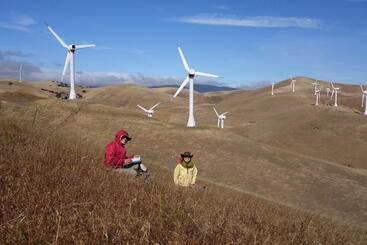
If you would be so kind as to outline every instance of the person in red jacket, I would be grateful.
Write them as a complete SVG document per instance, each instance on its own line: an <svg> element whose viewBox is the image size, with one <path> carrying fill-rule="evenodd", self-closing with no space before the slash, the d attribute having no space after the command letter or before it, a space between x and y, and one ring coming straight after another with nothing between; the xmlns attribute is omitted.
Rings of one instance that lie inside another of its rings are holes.
<svg viewBox="0 0 367 245"><path fill-rule="evenodd" d="M118 172L132 175L136 176L142 173L148 173L146 166L142 163L140 155L135 155L127 156L126 148L125 147L128 142L132 139L129 135L127 131L123 130L119 130L115 136L115 140L109 143L106 147L105 151L105 155L104 166L111 167L117 169Z"/></svg>

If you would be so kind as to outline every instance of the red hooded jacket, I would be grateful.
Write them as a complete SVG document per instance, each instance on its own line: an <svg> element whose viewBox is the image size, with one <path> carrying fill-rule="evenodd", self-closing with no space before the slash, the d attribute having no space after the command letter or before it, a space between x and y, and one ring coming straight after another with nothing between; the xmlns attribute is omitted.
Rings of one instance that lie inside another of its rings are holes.
<svg viewBox="0 0 367 245"><path fill-rule="evenodd" d="M127 132L123 130L121 130L117 132L115 136L115 140L111 142L106 146L105 151L105 156L104 165L107 166L117 168L121 168L124 164L125 159L130 159L134 157L132 156L127 156L125 147L122 145L120 140L122 135L129 136Z"/></svg>

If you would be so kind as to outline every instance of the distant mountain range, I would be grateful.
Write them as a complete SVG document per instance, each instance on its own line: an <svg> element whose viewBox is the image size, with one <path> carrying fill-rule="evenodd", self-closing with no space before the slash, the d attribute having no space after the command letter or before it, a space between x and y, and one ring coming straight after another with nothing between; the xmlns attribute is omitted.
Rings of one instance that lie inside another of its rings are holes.
<svg viewBox="0 0 367 245"><path fill-rule="evenodd" d="M268 81L258 81L260 82L256 82L241 86L236 88L227 86L222 86L203 84L195 84L193 89L197 92L202 93L210 92L227 91L231 91L243 89L249 90L256 89L268 86L272 83ZM177 88L180 86L175 84L157 85L151 86L143 85L139 85L144 86L151 88L157 88L168 87ZM90 85L86 87L95 88L106 86L107 85Z"/></svg>
<svg viewBox="0 0 367 245"><path fill-rule="evenodd" d="M203 93L209 92L226 91L231 91L236 90L238 89L230 87L224 86L219 86L203 84L195 84L194 89L196 92ZM155 88L170 87L177 88L180 86L176 85L174 85L170 84L172 85L167 85L151 86L148 88Z"/></svg>

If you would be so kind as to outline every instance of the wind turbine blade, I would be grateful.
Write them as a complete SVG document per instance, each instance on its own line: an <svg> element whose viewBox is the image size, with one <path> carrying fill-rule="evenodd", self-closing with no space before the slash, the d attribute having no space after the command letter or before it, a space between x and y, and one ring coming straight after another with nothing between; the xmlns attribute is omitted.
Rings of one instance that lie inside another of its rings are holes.
<svg viewBox="0 0 367 245"><path fill-rule="evenodd" d="M137 105L139 108L146 112L148 111L143 107L139 105Z"/></svg>
<svg viewBox="0 0 367 245"><path fill-rule="evenodd" d="M223 113L219 116L223 116L227 114L229 112L224 112L226 113Z"/></svg>
<svg viewBox="0 0 367 245"><path fill-rule="evenodd" d="M190 69L186 60L182 51L180 47L178 47L178 50L180 54L181 59L186 70L187 71L191 70Z"/></svg>
<svg viewBox="0 0 367 245"><path fill-rule="evenodd" d="M66 58L64 67L61 79L61 82L63 82L63 79L65 75L67 69L68 63L69 65L70 59L69 53L68 51Z"/></svg>
<svg viewBox="0 0 367 245"><path fill-rule="evenodd" d="M97 46L94 44L89 44L91 45L77 45L76 44L75 49L78 49L89 48Z"/></svg>
<svg viewBox="0 0 367 245"><path fill-rule="evenodd" d="M181 85L174 95L173 97L176 97L185 86L186 86L189 81L190 80L188 76L187 76L184 81L183 81Z"/></svg>
<svg viewBox="0 0 367 245"><path fill-rule="evenodd" d="M203 76L217 78L220 76L212 74L196 71L198 72L195 72L195 75Z"/></svg>
<svg viewBox="0 0 367 245"><path fill-rule="evenodd" d="M68 47L64 41L58 36L50 26L47 26L48 29L52 34L59 42L63 47L68 48Z"/></svg>
<svg viewBox="0 0 367 245"><path fill-rule="evenodd" d="M219 115L214 106L213 108L217 116L218 118L219 116Z"/></svg>
<svg viewBox="0 0 367 245"><path fill-rule="evenodd" d="M334 87L334 86L332 82L330 82L332 87L333 89Z"/></svg>
<svg viewBox="0 0 367 245"><path fill-rule="evenodd" d="M154 108L160 104L162 103L160 102L154 105L154 106L149 109L149 110L153 110Z"/></svg>

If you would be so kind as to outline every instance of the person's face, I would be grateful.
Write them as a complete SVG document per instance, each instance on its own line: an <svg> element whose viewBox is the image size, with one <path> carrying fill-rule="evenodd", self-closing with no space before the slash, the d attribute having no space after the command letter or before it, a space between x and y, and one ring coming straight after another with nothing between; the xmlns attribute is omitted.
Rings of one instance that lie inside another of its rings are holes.
<svg viewBox="0 0 367 245"><path fill-rule="evenodd" d="M190 162L191 158L189 157L184 157L183 161L184 160L186 162Z"/></svg>
<svg viewBox="0 0 367 245"><path fill-rule="evenodd" d="M128 141L127 138L123 137L122 139L121 137L120 143L121 141L121 145L125 145Z"/></svg>

